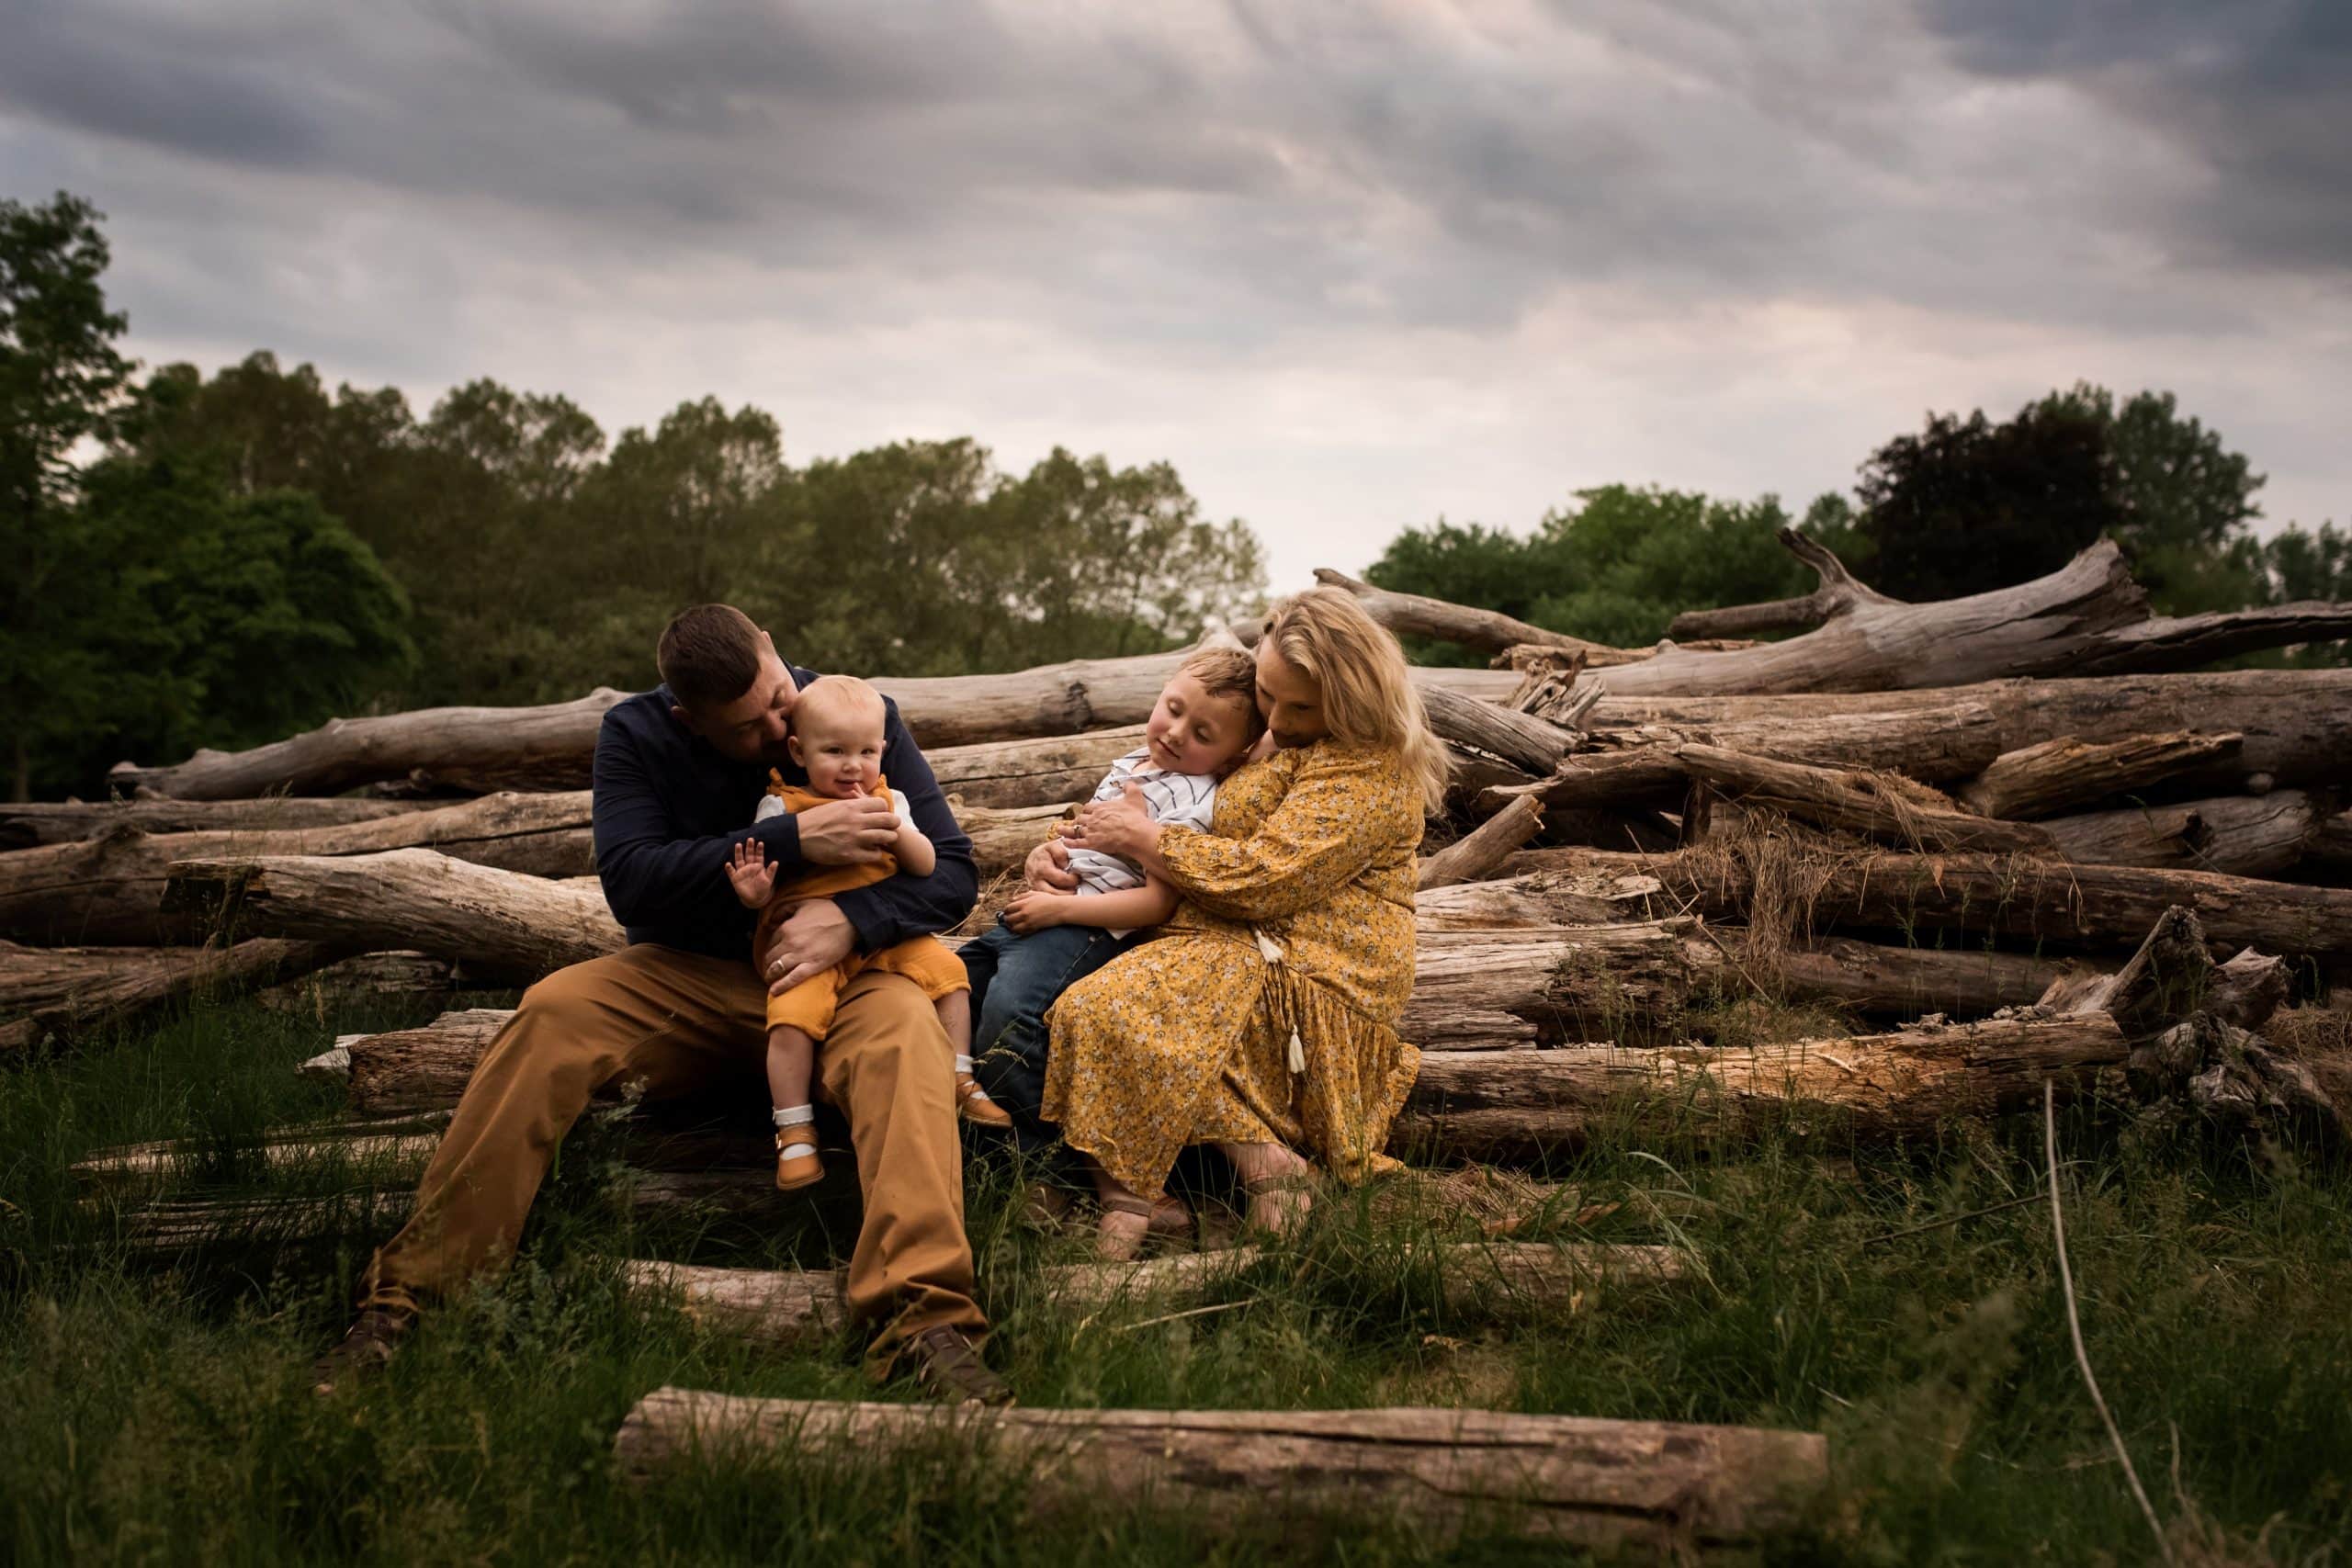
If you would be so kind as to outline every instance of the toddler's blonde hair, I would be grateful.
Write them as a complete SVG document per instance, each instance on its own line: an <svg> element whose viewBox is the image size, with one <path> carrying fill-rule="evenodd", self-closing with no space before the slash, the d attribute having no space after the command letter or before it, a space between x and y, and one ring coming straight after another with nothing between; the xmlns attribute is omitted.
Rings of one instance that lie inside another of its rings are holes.
<svg viewBox="0 0 2352 1568"><path fill-rule="evenodd" d="M1442 811L1452 761L1443 746L1429 729L1424 705L1411 680L1405 655L1396 637L1369 615L1352 592L1325 585L1278 601L1268 615L1260 647L1272 646L1282 659L1319 685L1326 724L1332 738L1345 744L1397 750L1430 813Z"/></svg>
<svg viewBox="0 0 2352 1568"><path fill-rule="evenodd" d="M1179 667L1178 673L1193 675L1208 696L1239 703L1244 717L1243 750L1256 744L1266 729L1266 721L1257 701L1255 661L1253 655L1238 647L1205 648L1188 656Z"/></svg>
<svg viewBox="0 0 2352 1568"><path fill-rule="evenodd" d="M882 694L865 681L851 676L828 675L818 678L801 690L795 704L790 720L793 732L798 735L808 723L826 729L857 724L870 724L876 734L886 730L888 711Z"/></svg>

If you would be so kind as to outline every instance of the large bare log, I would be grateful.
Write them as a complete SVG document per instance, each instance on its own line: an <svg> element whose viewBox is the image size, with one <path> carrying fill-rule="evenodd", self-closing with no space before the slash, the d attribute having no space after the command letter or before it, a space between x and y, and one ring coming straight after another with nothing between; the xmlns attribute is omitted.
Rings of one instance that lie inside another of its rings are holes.
<svg viewBox="0 0 2352 1568"><path fill-rule="evenodd" d="M69 1038L192 996L271 984L315 968L332 959L337 950L326 944L265 938L241 942L231 948L39 948L0 943L0 1051L33 1044L46 1038Z"/></svg>
<svg viewBox="0 0 2352 1568"><path fill-rule="evenodd" d="M2143 934L2174 904L2194 909L2216 942L2283 954L2340 956L2352 953L2352 891L2179 870L2070 863L2034 857L1845 852L1799 851L1784 894L1804 907L1815 931L1837 927L1964 930L2070 945L2120 944ZM1499 868L1508 875L1567 872L1582 885L1613 874L1656 877L1668 899L1713 919L1738 919L1758 892L1752 865L1744 856L1709 852L1647 856L1576 848L1519 851Z"/></svg>
<svg viewBox="0 0 2352 1568"><path fill-rule="evenodd" d="M132 831L0 854L0 933L37 942L114 944L200 940L207 932L203 923L161 907L167 869L174 861L251 855L350 855L403 847L429 847L458 860L538 875L584 875L594 870L587 791L561 794L508 794L341 824L273 831L209 831L150 835Z"/></svg>
<svg viewBox="0 0 2352 1568"><path fill-rule="evenodd" d="M622 948L624 936L594 881L539 879L478 866L425 850L409 849L368 855L185 860L170 865L165 907L198 910L237 930L337 943L348 950L378 950L398 946L456 958L485 972L529 978Z"/></svg>
<svg viewBox="0 0 2352 1568"><path fill-rule="evenodd" d="M1620 807L1681 799L1690 773L1677 751L1694 745L1825 768L1898 772L1922 783L1936 784L1974 775L1999 752L1999 727L1995 714L1982 704L1968 703L1894 714L1841 714L1789 717L1785 720L1729 722L1708 726L1652 724L1595 735L1596 749L1569 754L1549 779L1485 790L1477 799L1480 811L1492 813L1518 795L1533 795L1549 809Z"/></svg>
<svg viewBox="0 0 2352 1568"><path fill-rule="evenodd" d="M1427 1258L1449 1310L1483 1321L1505 1321L1524 1314L1564 1308L1576 1298L1615 1287L1668 1285L1694 1280L1683 1253L1674 1247L1641 1245L1504 1243L1444 1246ZM746 1269L628 1259L620 1265L625 1284L635 1292L675 1301L692 1319L720 1333L774 1345L839 1328L848 1318L842 1272ZM1158 1309L1184 1308L1220 1297L1266 1258L1261 1248L1247 1247L1115 1264L1074 1264L1042 1269L1036 1286L1047 1299L1072 1309L1095 1310L1117 1303L1148 1304Z"/></svg>
<svg viewBox="0 0 2352 1568"><path fill-rule="evenodd" d="M114 788L126 795L142 791L181 799L230 799L275 795L326 795L396 779L424 788L476 793L502 790L568 790L586 787L603 713L628 694L601 689L575 701L536 707L437 709L367 718L339 719L302 735L242 752L200 751L187 761L164 768L120 763L109 774ZM934 678L876 677L873 683L896 700L912 735L928 750L1141 724L1148 716L1162 686L1189 650L1125 659L1082 660L1002 674ZM1508 672L1423 669L1413 673L1420 689L1491 699L1502 697L1517 683ZM1037 804L1036 800L975 800L975 804Z"/></svg>
<svg viewBox="0 0 2352 1568"><path fill-rule="evenodd" d="M2199 870L2240 877L2265 878L2283 876L2313 852L2325 829L2327 800L2301 790L2286 789L2260 796L2238 795L2082 814L2039 822L2065 859L2084 863Z"/></svg>
<svg viewBox="0 0 2352 1568"><path fill-rule="evenodd" d="M1546 719L1442 689L1423 694L1430 731L1458 746L1466 746L1497 756L1531 774L1540 775L1553 771L1578 739L1575 734Z"/></svg>
<svg viewBox="0 0 2352 1568"><path fill-rule="evenodd" d="M1470 834L1419 862L1416 885L1421 891L1476 880L1487 874L1508 855L1524 845L1543 829L1543 809L1532 798L1521 797L1489 818Z"/></svg>
<svg viewBox="0 0 2352 1568"><path fill-rule="evenodd" d="M1817 1434L1437 1409L1254 1412L1010 1409L958 1412L918 1405L757 1399L664 1387L640 1399L615 1438L622 1473L641 1483L703 1456L770 1449L897 1455L900 1462L967 1463L976 1449L1006 1467L1035 1513L1094 1517L1107 1502L1223 1517L1238 1507L1272 1519L1292 1536L1323 1534L1343 1520L1392 1519L1442 1537L1512 1534L1590 1546L1671 1551L1759 1538L1795 1526L1826 1483L1826 1443Z"/></svg>
<svg viewBox="0 0 2352 1568"><path fill-rule="evenodd" d="M1318 585L1342 588L1354 594L1373 618L1400 637L1416 637L1454 643L1479 652L1498 655L1521 645L1578 653L1592 666L1621 663L1649 657L1651 650L1620 649L1544 628L1496 612L1423 596L1384 590L1330 569L1317 569L1315 573Z"/></svg>
<svg viewBox="0 0 2352 1568"><path fill-rule="evenodd" d="M1081 734L947 748L926 753L943 792L970 807L1006 810L1088 800L1113 761L1143 744L1143 727L1138 724Z"/></svg>
<svg viewBox="0 0 2352 1568"><path fill-rule="evenodd" d="M2235 731L2211 735L2178 732L2132 736L2103 743L2086 743L2070 735L2004 754L1956 793L1970 808L1985 816L2022 820L2052 817L2085 805L2143 790L2171 777L2240 753L2245 737Z"/></svg>
<svg viewBox="0 0 2352 1568"><path fill-rule="evenodd" d="M2076 679L1998 680L1949 689L1870 693L1814 693L1749 696L1682 696L1662 694L1609 694L1574 725L1604 735L1655 725L1682 731L1686 739L1704 740L1724 725L1783 726L1830 716L1896 715L1963 704L1980 704L1995 715L2001 753L2066 737L2100 744L2155 731L2242 732L2242 751L2177 777L2172 784L2220 794L2241 792L2249 775L2268 774L2277 784L2313 785L2342 782L2352 748L2352 669L2258 670ZM1537 712L1566 723L1547 708Z"/></svg>
<svg viewBox="0 0 2352 1568"><path fill-rule="evenodd" d="M2322 824L2312 843L2311 853L2317 868L2325 875L2352 881L2352 809L2329 816Z"/></svg>
<svg viewBox="0 0 2352 1568"><path fill-rule="evenodd" d="M1833 604L1821 626L1797 637L1734 652L1693 653L1669 649L1646 660L1595 671L1594 678L1612 693L1706 694L1947 687L2010 676L2137 672L2192 668L2233 653L2343 636L2352 631L2352 604L2307 604L2171 619L2152 619L2114 542L2099 540L2054 573L2022 584L1955 600L1919 604L1896 602L1860 584L1826 548L1793 529L1781 530L1781 543L1817 571Z"/></svg>
<svg viewBox="0 0 2352 1568"><path fill-rule="evenodd" d="M1908 848L1976 850L2007 852L2049 852L2053 847L2049 834L2028 824L2000 821L1956 809L1947 798L1900 775L1817 768L1696 743L1674 748L1673 757L1694 777L1736 801L1776 809L1799 819Z"/></svg>
<svg viewBox="0 0 2352 1568"><path fill-rule="evenodd" d="M437 808L440 802L359 798L281 796L233 801L182 801L164 799L109 802L22 803L0 806L0 852L104 837L127 830L153 834L207 831L272 831L335 827Z"/></svg>

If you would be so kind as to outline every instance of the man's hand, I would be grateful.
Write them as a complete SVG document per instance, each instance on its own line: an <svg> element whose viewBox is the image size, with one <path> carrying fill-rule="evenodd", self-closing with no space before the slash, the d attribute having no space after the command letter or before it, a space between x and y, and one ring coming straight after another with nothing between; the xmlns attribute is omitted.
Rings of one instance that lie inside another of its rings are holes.
<svg viewBox="0 0 2352 1568"><path fill-rule="evenodd" d="M1001 912L1004 923L1019 934L1025 935L1065 923L1066 907L1075 900L1071 895L1032 889L1014 897Z"/></svg>
<svg viewBox="0 0 2352 1568"><path fill-rule="evenodd" d="M1069 852L1066 844L1057 839L1049 839L1032 851L1024 864L1024 880L1028 887L1035 890L1068 892L1075 890L1079 885L1078 875L1068 869Z"/></svg>
<svg viewBox="0 0 2352 1568"><path fill-rule="evenodd" d="M901 824L888 798L880 796L865 796L811 807L796 814L801 858L812 863L833 865L875 863L886 860Z"/></svg>
<svg viewBox="0 0 2352 1568"><path fill-rule="evenodd" d="M763 846L754 838L737 844L727 865L727 874L740 902L749 908L763 908L773 892L777 873L777 866L765 859Z"/></svg>
<svg viewBox="0 0 2352 1568"><path fill-rule="evenodd" d="M769 994L778 996L841 962L854 951L857 932L831 899L817 898L796 905L775 929L775 941L763 958L762 974L770 980Z"/></svg>

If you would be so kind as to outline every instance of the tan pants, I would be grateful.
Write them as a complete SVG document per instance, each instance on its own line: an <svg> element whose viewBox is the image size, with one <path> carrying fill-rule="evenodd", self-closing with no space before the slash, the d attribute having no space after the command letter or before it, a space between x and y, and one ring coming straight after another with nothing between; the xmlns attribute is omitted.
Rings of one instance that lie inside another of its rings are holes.
<svg viewBox="0 0 2352 1568"><path fill-rule="evenodd" d="M741 1077L753 1095L765 1039L766 991L750 964L640 944L556 973L526 992L515 1016L485 1052L424 1178L412 1218L373 1258L364 1279L364 1304L413 1305L420 1296L445 1294L506 1260L560 1141L599 1090L640 1079L650 1100ZM945 1324L979 1337L987 1325L972 1296L975 1266L962 1223L962 1168L950 1055L932 1002L911 979L870 970L848 983L820 1062L820 1094L848 1116L864 1199L864 1223L848 1269L847 1303L856 1315L888 1320L874 1350L886 1358L916 1334Z"/></svg>

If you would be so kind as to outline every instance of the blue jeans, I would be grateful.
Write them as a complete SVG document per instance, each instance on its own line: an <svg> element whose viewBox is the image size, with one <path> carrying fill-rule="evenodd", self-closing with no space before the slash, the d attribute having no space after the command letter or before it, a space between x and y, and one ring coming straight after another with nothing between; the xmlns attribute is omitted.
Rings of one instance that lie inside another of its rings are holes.
<svg viewBox="0 0 2352 1568"><path fill-rule="evenodd" d="M1001 923L957 951L970 978L975 1076L992 1099L1013 1117L1015 1144L1025 1152L1044 1149L1056 1140L1040 1115L1049 1043L1046 1013L1065 990L1135 944L1135 937L1119 938L1100 928L1063 925L1023 935Z"/></svg>

